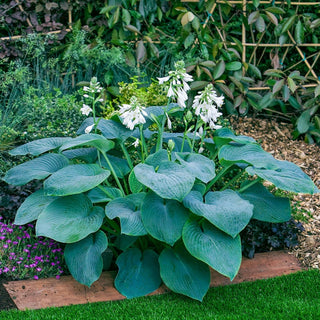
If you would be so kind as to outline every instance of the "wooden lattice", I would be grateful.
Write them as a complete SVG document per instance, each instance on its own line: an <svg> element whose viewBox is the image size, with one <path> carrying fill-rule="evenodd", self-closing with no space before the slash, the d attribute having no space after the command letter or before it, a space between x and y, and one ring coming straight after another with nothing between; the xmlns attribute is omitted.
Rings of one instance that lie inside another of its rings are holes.
<svg viewBox="0 0 320 320"><path fill-rule="evenodd" d="M255 43L247 41L247 31L244 23L242 23L241 38L241 43L243 48L242 55L242 62L246 63L246 62L250 63L257 58L255 55L258 48L264 48L264 54L265 52L265 48L286 48L285 52L282 58L282 63L283 63L288 53L288 49L293 47L297 50L297 54L301 57L301 61L293 65L289 66L286 70L289 70L301 63L305 63L308 70L305 75L307 77L310 73L314 79L314 83L305 84L304 87L317 87L320 83L320 78L315 72L314 68L320 56L320 43L307 43L297 44L290 31L287 31L291 43L286 43L282 45L275 43L263 43L265 32L261 35L259 40ZM246 17L247 5L253 3L253 1L243 0L226 1L222 0L216 0L208 14L208 18L203 25L204 28L207 27L209 21L211 20L221 40L226 47L226 44L233 45L238 45L234 42L227 42L224 30L220 30L215 24L215 21L212 15L215 10L219 9L219 5L225 5L227 4L232 6L237 5L241 6L243 15ZM320 2L291 2L291 6L319 6ZM302 49L304 47L315 47L319 48L316 53L306 57ZM260 1L260 4L270 4L270 6L276 4L286 4L286 1L275 1L270 0L268 1ZM247 62L247 48L251 47L255 48ZM269 87L253 87L249 90L269 90ZM199 2L199 0L182 0L182 2ZM311 65L309 59L313 58L315 57ZM259 61L260 63L264 55L261 55ZM219 22L223 24L223 20ZM220 17L222 19L221 14Z"/></svg>

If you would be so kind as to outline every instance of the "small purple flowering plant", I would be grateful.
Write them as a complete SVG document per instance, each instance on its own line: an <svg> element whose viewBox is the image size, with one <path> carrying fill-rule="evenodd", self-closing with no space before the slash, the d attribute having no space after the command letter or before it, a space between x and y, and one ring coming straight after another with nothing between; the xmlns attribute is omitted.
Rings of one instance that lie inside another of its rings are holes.
<svg viewBox="0 0 320 320"><path fill-rule="evenodd" d="M31 279L36 279L51 277L55 277L59 279L66 269L64 261L63 252L61 245L52 239L41 237L36 237L35 234L34 225L30 223L21 227L9 222L5 222L0 215L0 278L12 280Z"/></svg>

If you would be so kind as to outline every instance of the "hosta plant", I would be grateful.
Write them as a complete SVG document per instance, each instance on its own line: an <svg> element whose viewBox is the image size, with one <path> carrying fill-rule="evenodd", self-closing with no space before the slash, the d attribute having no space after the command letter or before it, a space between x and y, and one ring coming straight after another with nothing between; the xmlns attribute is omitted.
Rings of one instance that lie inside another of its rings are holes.
<svg viewBox="0 0 320 320"><path fill-rule="evenodd" d="M239 234L247 225L251 219L273 222L289 221L291 215L289 199L275 197L262 184L266 179L280 189L311 194L319 192L312 180L293 163L276 160L253 139L245 136L237 136L228 128L219 128L217 121L221 114L219 109L223 103L223 97L216 94L211 83L195 97L193 103L188 102L188 90L193 78L185 72L184 64L180 61L167 77L159 78L159 84L166 89L169 101L166 106L142 106L136 98L132 96L130 104L121 105L117 115L110 119L97 119L94 108L99 104L101 89L96 79L92 79L90 86L84 88L86 100L81 111L89 116L81 126L76 138L56 137L33 141L12 150L11 155L23 155L30 154L37 157L8 171L4 179L9 184L22 185L34 179L44 180L43 188L30 195L19 208L14 223L20 225L36 220L36 231L38 236L45 236L66 244L64 253L66 262L73 277L82 284L89 286L99 278L103 268L102 254L109 248L114 252L117 274L114 283L119 292L129 298L145 295L155 290L163 283L172 290L198 300L202 300L210 285L210 267L233 280L241 264L241 240ZM182 119L185 125L185 132L170 132L171 124L175 117Z"/></svg>

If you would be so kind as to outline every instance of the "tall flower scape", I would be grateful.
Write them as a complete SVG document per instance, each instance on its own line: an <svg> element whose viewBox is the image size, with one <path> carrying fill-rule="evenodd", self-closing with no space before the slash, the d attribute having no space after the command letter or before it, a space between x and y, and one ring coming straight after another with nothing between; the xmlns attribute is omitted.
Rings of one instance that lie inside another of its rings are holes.
<svg viewBox="0 0 320 320"><path fill-rule="evenodd" d="M154 291L163 283L172 290L198 300L202 300L210 285L210 267L233 280L238 272L242 259L240 233L252 219L276 223L289 220L291 216L289 199L276 197L264 187L263 181L267 180L280 189L311 194L320 192L309 177L295 164L275 159L252 138L244 136L237 136L230 130L219 126L224 98L216 93L214 86L210 84L195 96L193 102L188 99L192 77L185 72L184 62L177 62L174 71L170 71L167 77L159 78L159 84L166 89L168 100L167 106L146 106L134 95L128 104L123 104L111 119L97 118L96 108L102 100L102 88L95 77L85 89L84 102L81 112L89 117L82 123L75 138L54 137L33 141L12 150L11 155L23 155L30 154L37 157L8 171L4 179L9 184L22 185L34 179L44 180L42 188L28 197L18 210L14 224L21 225L36 221L37 236L44 236L66 244L64 258L73 277L82 284L89 286L99 278L103 269L103 254L108 248L113 252L117 270L114 283L119 292L129 298L142 296ZM183 127L182 133L171 130L177 122Z"/></svg>

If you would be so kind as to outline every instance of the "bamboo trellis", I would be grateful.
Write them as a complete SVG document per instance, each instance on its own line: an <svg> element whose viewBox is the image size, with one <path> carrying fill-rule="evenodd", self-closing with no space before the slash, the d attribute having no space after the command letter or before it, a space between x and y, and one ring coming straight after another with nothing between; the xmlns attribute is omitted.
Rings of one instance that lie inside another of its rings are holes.
<svg viewBox="0 0 320 320"><path fill-rule="evenodd" d="M320 77L315 73L314 67L320 56L320 43L307 43L297 44L289 30L287 33L292 43L286 43L281 45L277 43L262 43L262 40L265 33L264 32L257 43L247 42L247 31L244 23L242 23L241 32L242 58L243 63L247 63L247 48L252 47L254 48L253 54L251 54L250 62L258 48L287 48L295 47L302 60L295 65L304 62L308 70L305 76L307 76L311 73L315 80L315 83L306 84L302 87L317 87L320 83ZM208 14L208 18L202 26L206 27L210 18L214 24L215 21L212 16L213 13L217 8L219 4L226 5L241 5L243 15L246 16L247 9L247 5L253 3L253 1L247 0L231 0L233 1L216 0ZM319 49L317 53L306 58L301 48L304 47L318 47ZM291 6L315 6L320 5L320 2L291 2ZM224 47L227 43L230 45L236 45L236 42L227 42L226 37L221 30L220 30L215 26L218 32L220 38L224 44ZM268 1L260 1L259 4L268 4L272 5L277 4L285 4L285 1L278 1L270 0ZM269 90L269 87L252 87L248 90ZM311 65L307 60L316 55L316 57ZM182 2L191 2L195 3L200 1L198 0L182 0ZM282 60L286 57L288 51L286 51ZM291 65L287 70L292 68Z"/></svg>

